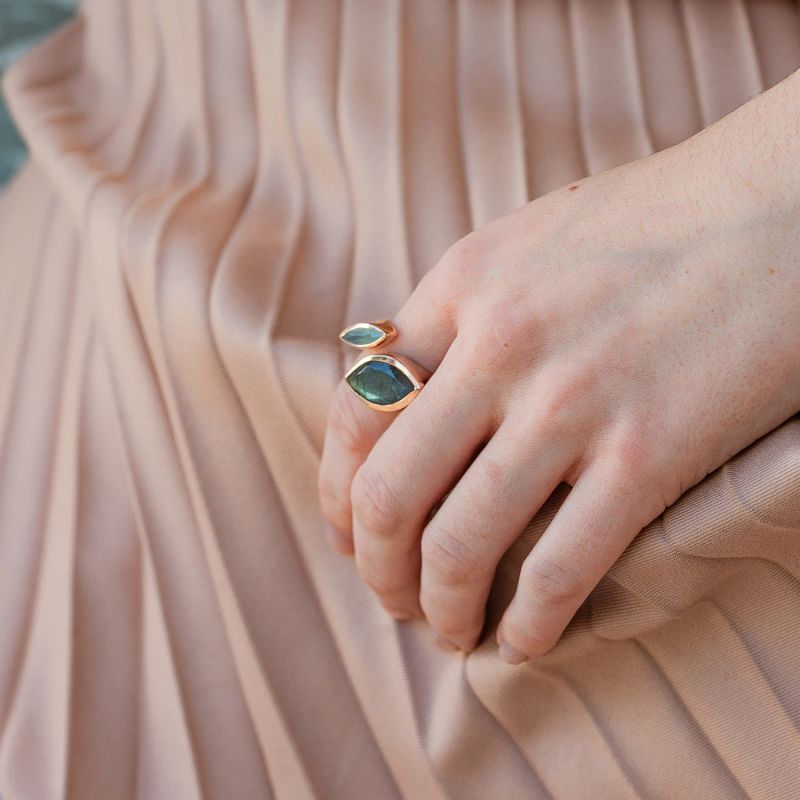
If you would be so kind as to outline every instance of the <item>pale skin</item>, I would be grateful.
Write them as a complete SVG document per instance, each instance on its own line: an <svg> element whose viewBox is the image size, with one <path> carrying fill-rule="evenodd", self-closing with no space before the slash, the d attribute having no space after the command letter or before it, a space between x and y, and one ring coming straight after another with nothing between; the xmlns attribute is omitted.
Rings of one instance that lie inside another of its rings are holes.
<svg viewBox="0 0 800 800"><path fill-rule="evenodd" d="M585 598L644 526L709 473L800 410L800 73L796 73L679 145L556 190L471 233L451 247L392 318L400 333L394 341L373 351L407 355L433 374L419 395L402 411L387 414L369 408L341 381L331 405L319 478L320 501L334 548L353 555L360 575L396 619L426 618L440 647L470 652L481 634L487 596L498 562L560 481L572 487L567 498L524 562L514 596L496 631L500 654L510 664L534 659L550 651Z"/></svg>

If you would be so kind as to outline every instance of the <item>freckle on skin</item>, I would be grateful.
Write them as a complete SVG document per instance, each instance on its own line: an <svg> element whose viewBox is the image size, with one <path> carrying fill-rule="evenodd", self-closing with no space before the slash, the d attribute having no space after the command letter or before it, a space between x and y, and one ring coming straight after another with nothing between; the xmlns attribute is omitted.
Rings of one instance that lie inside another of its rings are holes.
<svg viewBox="0 0 800 800"><path fill-rule="evenodd" d="M577 190L579 188L577 184L573 184L575 185L571 185L567 188L571 191Z"/></svg>

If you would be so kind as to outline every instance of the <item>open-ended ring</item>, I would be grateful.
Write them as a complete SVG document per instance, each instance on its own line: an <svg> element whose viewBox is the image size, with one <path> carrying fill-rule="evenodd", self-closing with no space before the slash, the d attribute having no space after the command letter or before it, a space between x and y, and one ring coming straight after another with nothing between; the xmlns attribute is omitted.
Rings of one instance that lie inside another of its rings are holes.
<svg viewBox="0 0 800 800"><path fill-rule="evenodd" d="M408 357L385 353L371 353L358 360L346 373L345 380L358 397L368 406L380 411L397 411L408 405L422 389L430 373ZM375 347L388 341L396 336L397 332L393 324L388 319L375 322L357 323L346 328L338 335L341 340L360 349Z"/></svg>

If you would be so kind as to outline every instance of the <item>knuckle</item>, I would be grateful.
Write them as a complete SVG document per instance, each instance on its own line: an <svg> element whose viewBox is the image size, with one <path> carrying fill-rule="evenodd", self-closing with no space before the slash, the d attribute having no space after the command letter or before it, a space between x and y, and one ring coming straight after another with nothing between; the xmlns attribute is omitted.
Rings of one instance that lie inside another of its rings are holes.
<svg viewBox="0 0 800 800"><path fill-rule="evenodd" d="M402 507L395 488L382 470L365 463L356 473L351 486L351 502L353 515L369 533L382 537L389 536L396 531Z"/></svg>
<svg viewBox="0 0 800 800"><path fill-rule="evenodd" d="M537 407L529 423L530 432L535 440L566 442L576 426L576 416L570 413L565 396L559 392L553 393L543 393L537 401Z"/></svg>
<svg viewBox="0 0 800 800"><path fill-rule="evenodd" d="M662 472L668 474L674 466L676 462L668 445L668 435L655 432L652 424L644 420L626 423L612 438L604 454L605 468L610 490L627 495L646 490L658 482L658 475ZM664 463L661 467L658 463L659 459Z"/></svg>
<svg viewBox="0 0 800 800"><path fill-rule="evenodd" d="M361 452L367 440L367 433L365 428L362 409L358 400L350 389L342 382L337 388L333 395L328 421L329 430L343 448L351 452Z"/></svg>
<svg viewBox="0 0 800 800"><path fill-rule="evenodd" d="M568 381L559 384L552 388L541 397L538 420L543 427L557 429L561 427L565 418L569 417L572 404L575 398L572 384Z"/></svg>
<svg viewBox="0 0 800 800"><path fill-rule="evenodd" d="M447 279L454 284L454 289L464 288L469 286L476 271L485 260L485 246L480 235L473 231L455 242L446 250L439 263Z"/></svg>
<svg viewBox="0 0 800 800"><path fill-rule="evenodd" d="M480 371L491 369L493 374L512 374L529 370L538 354L541 342L540 329L540 320L530 306L504 297L501 303L494 302L483 303L471 310L464 336L465 362L473 369Z"/></svg>
<svg viewBox="0 0 800 800"><path fill-rule="evenodd" d="M485 371L491 369L493 373L499 372L502 366L505 355L503 342L509 340L508 324L502 320L492 319L491 313L486 313L482 311L479 318L467 329L464 336L465 358L464 363L469 369L481 374Z"/></svg>
<svg viewBox="0 0 800 800"><path fill-rule="evenodd" d="M507 479L508 467L506 461L501 458L490 455L486 450L481 453L481 458L474 461L470 468L475 468L479 479L483 485L489 487L493 493L501 489Z"/></svg>
<svg viewBox="0 0 800 800"><path fill-rule="evenodd" d="M597 368L588 363L567 369L561 368L548 378L539 400L537 418L539 424L547 428L552 428L558 433L567 426L575 426L575 410L581 402L591 395L597 384L598 378Z"/></svg>
<svg viewBox="0 0 800 800"><path fill-rule="evenodd" d="M431 569L439 579L448 584L462 584L471 582L481 575L482 570L476 553L463 538L440 528L430 526L423 535L421 546L422 559L427 568Z"/></svg>
<svg viewBox="0 0 800 800"><path fill-rule="evenodd" d="M531 593L537 604L548 606L561 606L567 604L572 604L582 599L585 592L585 586L582 577L574 570L550 558L537 557L526 560L523 564L521 572L521 578L524 582L527 591Z"/></svg>
<svg viewBox="0 0 800 800"><path fill-rule="evenodd" d="M680 466L681 460L662 458L663 464L655 463L652 453L659 445L650 446L645 439L632 439L613 445L610 453L605 454L606 491L621 503L634 504L649 521L653 519L676 500L683 492L683 478Z"/></svg>
<svg viewBox="0 0 800 800"><path fill-rule="evenodd" d="M641 474L646 464L646 453L650 450L643 431L636 429L616 438L611 447L609 463L610 474L612 478L622 482L631 477Z"/></svg>

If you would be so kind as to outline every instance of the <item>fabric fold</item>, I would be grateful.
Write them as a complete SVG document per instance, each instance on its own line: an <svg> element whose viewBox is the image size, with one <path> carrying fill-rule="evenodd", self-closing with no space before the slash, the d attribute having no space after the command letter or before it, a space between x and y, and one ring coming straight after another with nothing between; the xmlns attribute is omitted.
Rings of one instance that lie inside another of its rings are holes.
<svg viewBox="0 0 800 800"><path fill-rule="evenodd" d="M511 669L497 658L494 629L513 592L519 567L568 493L560 485L507 553L495 574L481 646L465 658L438 651L424 622L402 625L389 618L353 568L324 541L316 484L327 406L349 356L335 336L348 320L392 316L450 245L475 227L569 181L678 142L800 66L800 13L795 3L728 0L328 1L244 0L228 3L86 0L81 14L14 65L3 84L33 158L0 201L0 791L11 800L181 800L411 798L422 800L504 798L791 797L800 786L800 632L800 417L792 418L711 474L642 531L586 600L555 649L533 664Z"/></svg>

